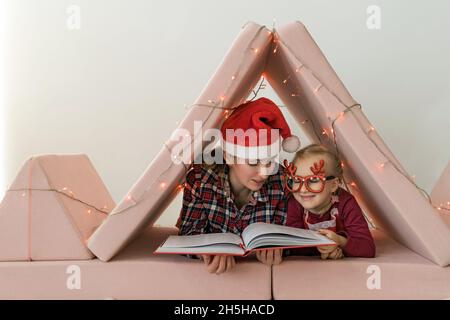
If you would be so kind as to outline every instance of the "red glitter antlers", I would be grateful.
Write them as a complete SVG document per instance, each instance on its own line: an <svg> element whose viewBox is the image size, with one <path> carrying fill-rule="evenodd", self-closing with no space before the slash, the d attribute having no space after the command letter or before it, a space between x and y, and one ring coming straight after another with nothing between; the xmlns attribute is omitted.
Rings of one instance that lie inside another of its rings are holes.
<svg viewBox="0 0 450 320"><path fill-rule="evenodd" d="M324 161L325 160L321 159L318 165L315 161L314 166L310 167L310 169L314 174L315 175L325 175L325 171L323 169L324 165Z"/></svg>

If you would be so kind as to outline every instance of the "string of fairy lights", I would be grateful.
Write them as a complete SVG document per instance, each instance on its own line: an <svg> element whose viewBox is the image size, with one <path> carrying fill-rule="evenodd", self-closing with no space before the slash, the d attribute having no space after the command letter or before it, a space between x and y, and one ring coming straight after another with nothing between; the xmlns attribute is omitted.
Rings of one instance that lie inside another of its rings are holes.
<svg viewBox="0 0 450 320"><path fill-rule="evenodd" d="M8 191L22 191L21 197L26 197L26 191L42 191L49 192L47 191L55 192L76 201L81 203L84 205L89 207L91 209L87 209L87 213L90 214L92 213L92 209L103 214L109 214L108 207L107 205L104 205L101 209L91 204L87 203L76 197L73 191L66 187L64 187L60 189L48 188L26 188L8 189Z"/></svg>
<svg viewBox="0 0 450 320"><path fill-rule="evenodd" d="M299 122L302 125L310 124L314 133L319 141L322 143L325 136L329 138L328 131L332 134L333 143L339 158L341 158L335 129L336 123L339 119L344 119L347 114L351 114L367 137L385 159L378 164L378 168L382 169L389 164L426 196L431 206L440 211L445 210L450 211L450 200L446 204L434 205L430 196L427 192L416 184L413 177L411 177L398 167L382 149L372 137L376 131L373 126L365 127L354 113L354 108L362 109L359 103L348 105L341 100L338 95L328 88L312 69L307 66L283 40L279 38L274 25L272 30L267 33L273 37L273 47L272 54L276 54L281 47L285 48L299 63L294 72L300 74L304 68L320 83L313 91L317 96L322 90L326 90L345 108L333 118L329 118L331 122L329 129L323 128L319 130L314 122L306 118ZM262 48L254 47L254 43L265 27L261 26L255 34L245 50L242 53L243 57L240 61L236 70L231 77L229 82L222 95L215 99L210 99L205 103L196 103L187 108L204 108L210 111L202 123L207 123L217 109L223 110L223 118L227 119L231 112L236 106L228 107L226 105L227 95L238 78L241 72L247 57L251 54L260 54ZM146 199L150 191L154 191L155 185L159 185L160 189L164 190L170 184L160 179L175 165L171 160L167 167L163 170L156 179L145 188L141 195L137 197L131 193L125 196L126 203L121 210L113 210L110 214L119 214L137 205ZM80 202L89 207L86 213L92 213L92 209L105 214L109 213L106 205L102 208L98 208L77 198L69 188L65 187L61 189L35 189L31 188L15 189L9 189L6 191L53 191ZM248 90L255 95L249 100L253 100L258 95L259 91L265 89L265 78L263 74L257 90L251 89ZM349 182L343 179L344 186L351 193L349 186L356 188L357 184L353 181ZM184 176L182 181L178 181L177 186L173 191L178 192L182 191L184 187ZM191 164L188 165L182 161L179 161L184 166L185 174L191 169ZM198 138L198 132L188 136L191 138L190 145ZM292 77L291 73L281 82L286 85ZM172 155L172 150L167 142L162 145ZM292 92L290 97L300 97L300 93ZM174 160L180 160L181 150L180 153L174 157ZM346 166L341 162L342 167L345 171ZM25 197L27 193L23 192L21 196ZM369 223L373 223L368 219Z"/></svg>

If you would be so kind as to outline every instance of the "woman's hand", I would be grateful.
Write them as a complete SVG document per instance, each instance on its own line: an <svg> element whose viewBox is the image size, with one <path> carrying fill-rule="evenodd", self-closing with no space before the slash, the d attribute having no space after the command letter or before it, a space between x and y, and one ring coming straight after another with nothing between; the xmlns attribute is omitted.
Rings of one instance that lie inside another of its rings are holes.
<svg viewBox="0 0 450 320"><path fill-rule="evenodd" d="M198 255L199 258L203 260L207 268L208 272L213 273L219 274L232 270L235 266L235 260L233 256L219 255Z"/></svg>
<svg viewBox="0 0 450 320"><path fill-rule="evenodd" d="M282 255L283 249L268 249L266 250L257 250L256 252L256 256L259 261L269 266L274 265L280 264L282 261Z"/></svg>

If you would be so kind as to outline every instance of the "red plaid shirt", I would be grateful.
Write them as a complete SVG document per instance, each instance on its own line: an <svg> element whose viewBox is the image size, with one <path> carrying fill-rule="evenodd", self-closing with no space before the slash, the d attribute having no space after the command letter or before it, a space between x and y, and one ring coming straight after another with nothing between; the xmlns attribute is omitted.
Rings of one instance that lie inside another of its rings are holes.
<svg viewBox="0 0 450 320"><path fill-rule="evenodd" d="M239 210L234 203L229 183L229 165L224 165L223 170L217 170L200 165L193 165L186 177L186 185L184 190L182 211L176 225L179 229L179 235L189 235L205 233L212 233L231 232L239 235L250 223L261 222L284 225L286 221L287 203L287 196L282 180L283 167L280 165L278 172L268 177L261 189L253 192L250 201Z"/></svg>

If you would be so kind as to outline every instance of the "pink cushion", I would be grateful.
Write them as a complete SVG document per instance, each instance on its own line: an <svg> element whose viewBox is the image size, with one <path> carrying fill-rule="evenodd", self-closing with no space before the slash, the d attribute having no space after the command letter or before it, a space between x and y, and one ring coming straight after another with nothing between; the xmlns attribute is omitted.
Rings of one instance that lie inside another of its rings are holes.
<svg viewBox="0 0 450 320"><path fill-rule="evenodd" d="M336 261L328 260L324 261L317 257L288 257L279 265L273 267L273 293L274 299L443 299L450 298L450 267L443 268L438 266L396 242L379 231L373 231L377 249L377 256L373 258L346 258ZM378 266L380 271L380 281L381 289L368 289L367 284L368 278L374 276L373 271L370 266Z"/></svg>
<svg viewBox="0 0 450 320"><path fill-rule="evenodd" d="M115 204L106 187L87 156L82 153L72 155L44 155L33 157L27 160L11 185L0 205L0 261L43 260L59 260L90 259L94 257L85 245L86 241L107 216Z"/></svg>
<svg viewBox="0 0 450 320"><path fill-rule="evenodd" d="M103 262L97 259L91 260L23 262L0 262L0 299L104 299L108 298L121 299L256 299L271 299L271 269L252 258L239 261L234 271L219 275L208 273L203 262L176 255L172 256L161 256L153 255L153 251L169 234L176 234L177 230L173 228L154 227L146 231L112 260L108 262ZM80 267L81 273L81 290L70 290L65 286L69 275L66 271L69 265L76 265Z"/></svg>

